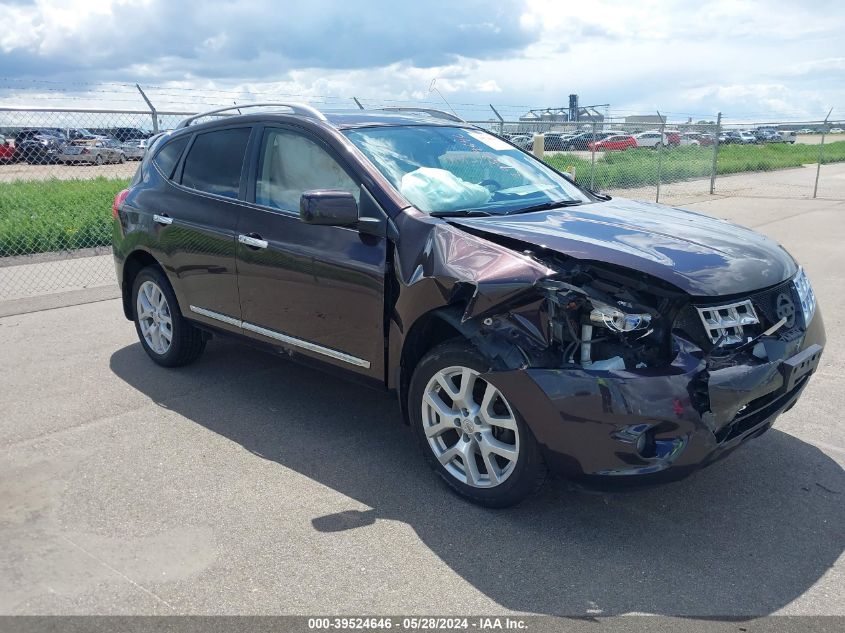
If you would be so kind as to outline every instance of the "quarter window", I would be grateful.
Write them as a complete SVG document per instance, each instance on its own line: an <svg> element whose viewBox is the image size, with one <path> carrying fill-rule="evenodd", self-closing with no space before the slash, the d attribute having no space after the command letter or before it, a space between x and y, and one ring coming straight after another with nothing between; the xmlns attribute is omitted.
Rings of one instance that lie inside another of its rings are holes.
<svg viewBox="0 0 845 633"><path fill-rule="evenodd" d="M187 143L188 137L186 136L166 143L155 156L154 162L163 175L170 180L173 176L173 173L177 163L183 152Z"/></svg>
<svg viewBox="0 0 845 633"><path fill-rule="evenodd" d="M360 188L341 166L325 149L315 142L298 134L283 130L267 130L264 135L258 169L255 198L257 204L298 213L302 193L309 190L322 189L340 190L350 192L360 203Z"/></svg>
<svg viewBox="0 0 845 633"><path fill-rule="evenodd" d="M251 128L234 128L198 134L186 158L182 176L182 185L204 192L231 198L238 198L241 172L246 148Z"/></svg>

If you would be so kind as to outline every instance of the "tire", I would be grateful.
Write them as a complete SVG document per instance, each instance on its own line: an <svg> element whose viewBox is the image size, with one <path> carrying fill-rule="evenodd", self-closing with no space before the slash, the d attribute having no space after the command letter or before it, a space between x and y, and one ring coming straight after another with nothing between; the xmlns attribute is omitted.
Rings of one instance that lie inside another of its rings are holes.
<svg viewBox="0 0 845 633"><path fill-rule="evenodd" d="M98 154L95 159L95 163L97 166L101 166L105 163L101 154Z"/></svg>
<svg viewBox="0 0 845 633"><path fill-rule="evenodd" d="M119 156L118 161L119 164L123 164L126 162L126 158L124 154L122 152Z"/></svg>
<svg viewBox="0 0 845 633"><path fill-rule="evenodd" d="M133 282L132 293L133 319L141 345L153 361L165 367L177 367L189 364L197 359L204 351L207 339L204 333L182 317L175 295L169 282L165 276L158 268L146 267L140 271ZM153 288L163 295L164 303L156 311L155 306L159 297L156 293L148 294ZM148 312L155 313L148 319L143 317L145 304ZM169 333L170 341L168 342L165 332ZM143 298L138 297L143 292ZM167 318L170 322L168 329Z"/></svg>
<svg viewBox="0 0 845 633"><path fill-rule="evenodd" d="M499 391L479 376L490 370L490 363L463 338L445 342L429 351L418 364L411 379L408 397L408 408L411 426L427 462L452 490L464 498L482 506L500 508L516 505L540 488L547 476L547 469L536 440L525 422ZM467 398L460 397L461 388L469 379L474 388ZM468 468L462 457L461 449L467 452L474 465ZM450 398L442 380L450 381L455 399ZM478 405L486 401L488 414L483 414ZM501 453L515 455L512 460ZM468 405L475 407L467 412Z"/></svg>

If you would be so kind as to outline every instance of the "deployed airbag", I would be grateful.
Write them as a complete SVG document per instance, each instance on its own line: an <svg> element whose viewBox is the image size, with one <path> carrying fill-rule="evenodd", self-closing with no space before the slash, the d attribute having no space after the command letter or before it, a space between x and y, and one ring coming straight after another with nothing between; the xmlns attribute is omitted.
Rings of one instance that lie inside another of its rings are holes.
<svg viewBox="0 0 845 633"><path fill-rule="evenodd" d="M470 208L482 205L489 201L491 194L487 188L464 180L444 169L425 167L421 167L402 176L400 187L401 194L416 207L423 211L441 210L445 211Z"/></svg>

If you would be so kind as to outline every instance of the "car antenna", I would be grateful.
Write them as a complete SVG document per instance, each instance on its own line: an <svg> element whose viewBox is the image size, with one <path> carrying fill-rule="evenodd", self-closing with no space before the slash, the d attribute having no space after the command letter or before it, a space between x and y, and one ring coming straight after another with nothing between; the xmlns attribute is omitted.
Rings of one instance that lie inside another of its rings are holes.
<svg viewBox="0 0 845 633"><path fill-rule="evenodd" d="M438 95L456 117L460 118L459 116L442 94L436 86L437 78L433 78L430 83L429 89L429 93L436 92Z"/></svg>
<svg viewBox="0 0 845 633"><path fill-rule="evenodd" d="M239 108L237 108L237 111L239 115L242 114ZM233 105L237 106L237 105L236 101L233 101Z"/></svg>

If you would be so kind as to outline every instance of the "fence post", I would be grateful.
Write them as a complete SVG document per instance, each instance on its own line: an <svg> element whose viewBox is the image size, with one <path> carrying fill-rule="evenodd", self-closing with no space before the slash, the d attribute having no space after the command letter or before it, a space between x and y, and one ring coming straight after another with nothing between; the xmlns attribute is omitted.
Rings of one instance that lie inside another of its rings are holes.
<svg viewBox="0 0 845 633"><path fill-rule="evenodd" d="M717 167L719 140L721 125L722 113L718 112L717 117L716 128L714 136L714 140L712 162L710 184L710 193L712 196L715 192L715 186Z"/></svg>
<svg viewBox="0 0 845 633"><path fill-rule="evenodd" d="M501 136L505 130L503 128L504 124L504 120L493 105L489 103L489 106L499 121L498 125L499 135Z"/></svg>
<svg viewBox="0 0 845 633"><path fill-rule="evenodd" d="M661 122L660 133L661 137L657 147L657 154L658 152L657 161L656 196L655 203L659 202L661 179L661 174L662 154L665 137L665 126L666 122L658 110L657 111L658 118Z"/></svg>
<svg viewBox="0 0 845 633"><path fill-rule="evenodd" d="M594 184L595 166L595 148L596 122L592 120L591 127L591 159L590 180L590 184L589 188L592 190L595 190Z"/></svg>
<svg viewBox="0 0 845 633"><path fill-rule="evenodd" d="M147 96L141 88L139 84L136 83L136 87L149 108L151 113L152 119L152 125L153 133L156 134L159 132L158 119L157 112L151 101L149 100Z"/></svg>
<svg viewBox="0 0 845 633"><path fill-rule="evenodd" d="M817 196L817 192L821 166L823 161L825 136L827 131L829 118L833 108L831 108L828 113L824 121L822 129L822 135L820 143L819 158L817 165L817 171L816 171L814 188L812 197L815 199Z"/></svg>

